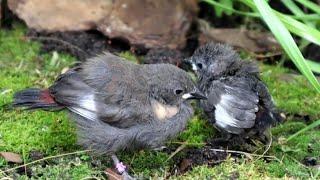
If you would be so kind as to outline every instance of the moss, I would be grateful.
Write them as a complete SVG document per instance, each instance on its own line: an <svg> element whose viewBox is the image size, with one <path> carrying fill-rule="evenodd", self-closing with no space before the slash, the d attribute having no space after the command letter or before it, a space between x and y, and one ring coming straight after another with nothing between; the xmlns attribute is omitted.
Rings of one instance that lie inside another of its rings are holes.
<svg viewBox="0 0 320 180"><path fill-rule="evenodd" d="M140 63L138 57L134 55L134 54L129 51L125 51L120 53L119 52L119 56L134 63L138 63L136 64Z"/></svg>
<svg viewBox="0 0 320 180"><path fill-rule="evenodd" d="M298 114L299 115L307 115L311 116L311 119L315 120L320 118L320 95L308 82L305 77L295 74L288 69L280 67L265 65L261 66L262 71L261 76L263 80L267 85L278 107L285 112L292 115Z"/></svg>
<svg viewBox="0 0 320 180"><path fill-rule="evenodd" d="M182 142L185 142L190 145L201 147L201 144L204 144L207 139L211 137L213 137L214 131L213 126L206 121L204 121L201 117L200 119L200 115L196 115L198 116L194 116L188 123L186 130L184 131L180 134L178 139L181 139Z"/></svg>
<svg viewBox="0 0 320 180"><path fill-rule="evenodd" d="M65 112L58 112L54 113L41 111L29 111L15 110L11 109L9 105L12 100L13 93L22 89L29 87L48 87L64 67L69 66L73 61L72 57L64 55L54 54L39 55L39 44L26 40L23 35L25 30L22 25L16 25L13 31L0 30L0 78L0 143L0 151L10 151L22 154L24 160L29 162L28 155L31 150L37 150L47 155L52 155L67 151L72 151L76 150L75 140L76 141L74 124L70 123ZM5 163L1 163L0 168L8 165Z"/></svg>
<svg viewBox="0 0 320 180"><path fill-rule="evenodd" d="M172 164L172 159L167 159L169 158L169 154L162 152L154 151L142 150L140 151L127 153L129 152L122 152L119 158L129 166L131 171L137 176L141 178L148 178L148 177L156 175L161 176L169 169Z"/></svg>
<svg viewBox="0 0 320 180"><path fill-rule="evenodd" d="M174 179L193 179L197 176L197 179L244 179L242 180L249 179L263 179L268 178L267 174L266 174L260 169L259 162L250 161L244 160L242 160L239 162L232 158L228 158L225 162L219 165L213 167L203 166L196 167L190 172L189 172L182 176L173 178Z"/></svg>

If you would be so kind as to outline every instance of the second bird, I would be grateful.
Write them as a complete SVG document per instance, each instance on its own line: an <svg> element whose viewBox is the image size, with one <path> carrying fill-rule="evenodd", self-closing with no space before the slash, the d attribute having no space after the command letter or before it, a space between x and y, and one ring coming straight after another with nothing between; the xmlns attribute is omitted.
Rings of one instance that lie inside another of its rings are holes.
<svg viewBox="0 0 320 180"><path fill-rule="evenodd" d="M269 137L265 135L266 130L271 126L279 121L280 117L277 111L267 88L264 83L260 80L258 67L251 62L242 60L236 52L229 46L221 44L209 43L198 48L193 55L188 61L197 75L199 89L204 92L208 99L207 101L201 101L200 105L212 124L224 134L224 138L229 138L233 135L238 135L242 137L251 137L255 136L264 140Z"/></svg>

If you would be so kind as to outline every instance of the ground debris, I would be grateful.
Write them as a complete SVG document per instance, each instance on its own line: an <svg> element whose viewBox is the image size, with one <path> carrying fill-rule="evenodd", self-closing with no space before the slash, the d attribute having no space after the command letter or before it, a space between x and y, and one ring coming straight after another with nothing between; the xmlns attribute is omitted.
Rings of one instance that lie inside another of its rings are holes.
<svg viewBox="0 0 320 180"><path fill-rule="evenodd" d="M171 170L172 174L183 174L188 171L189 171L194 167L202 165L207 165L211 167L212 166L217 165L221 163L226 159L228 155L227 152L224 152L212 151L212 146L210 145L206 145L206 146L199 148L187 148L182 151L181 150L182 156L178 156L173 158L176 163L177 161L177 163L173 170Z"/></svg>
<svg viewBox="0 0 320 180"><path fill-rule="evenodd" d="M29 29L27 36L28 39L41 42L41 52L44 53L55 51L66 53L68 53L74 56L79 60L84 60L92 56L97 56L95 55L100 54L104 51L112 51L112 48L108 46L107 42L107 38L100 33L96 31L64 32L38 32L33 29Z"/></svg>
<svg viewBox="0 0 320 180"><path fill-rule="evenodd" d="M255 30L250 30L238 28L214 28L210 27L208 23L202 20L199 20L199 27L200 31L199 40L200 45L205 44L211 41L219 42L228 44L235 47L243 49L249 52L259 54L259 53L278 54L281 52L280 46L274 38L270 33L254 31Z"/></svg>

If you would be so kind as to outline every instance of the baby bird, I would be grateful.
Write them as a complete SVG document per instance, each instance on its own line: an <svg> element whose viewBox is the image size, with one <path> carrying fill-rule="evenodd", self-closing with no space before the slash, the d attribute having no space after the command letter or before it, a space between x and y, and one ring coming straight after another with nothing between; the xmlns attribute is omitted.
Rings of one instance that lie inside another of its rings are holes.
<svg viewBox="0 0 320 180"><path fill-rule="evenodd" d="M200 106L208 117L210 122L229 139L234 135L245 137L251 137L255 136L264 141L268 140L268 137L265 133L268 128L279 121L280 117L276 109L273 101L266 86L259 77L259 72L258 68L254 63L247 61L243 61L235 51L230 46L221 44L209 43L198 48L191 57L187 61L190 63L198 78L198 88L208 97L207 101L200 101Z"/></svg>
<svg viewBox="0 0 320 180"><path fill-rule="evenodd" d="M193 112L188 100L205 98L198 90L196 86L186 72L172 65L167 64L147 65L137 65L109 53L105 53L104 55L89 59L85 62L77 67L71 69L57 78L53 85L46 89L26 89L16 93L14 97L13 105L25 107L29 109L58 110L65 109L70 112L77 126L79 144L88 149L92 149L99 153L105 153L111 155L117 170L121 174L126 178L131 177L126 173L126 168L118 159L115 154L117 151L127 149L142 149L149 148L153 149L161 147L166 140L173 137L183 130L186 126L188 119L192 116Z"/></svg>

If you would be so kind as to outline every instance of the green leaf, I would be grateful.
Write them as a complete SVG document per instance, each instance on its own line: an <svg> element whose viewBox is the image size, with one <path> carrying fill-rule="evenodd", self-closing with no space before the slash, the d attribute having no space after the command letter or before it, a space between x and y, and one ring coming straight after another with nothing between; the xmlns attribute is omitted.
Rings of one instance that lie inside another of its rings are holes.
<svg viewBox="0 0 320 180"><path fill-rule="evenodd" d="M319 31L316 29L306 25L288 16L283 14L276 11L275 12L279 18L284 24L288 30L297 35L318 45L320 45L320 31Z"/></svg>
<svg viewBox="0 0 320 180"><path fill-rule="evenodd" d="M316 61L308 60L306 58L306 61L309 66L311 70L317 73L320 73L320 63L314 62Z"/></svg>
<svg viewBox="0 0 320 180"><path fill-rule="evenodd" d="M291 0L281 0L282 3L294 14L298 16L300 16L307 15ZM309 20L302 19L303 22L312 27L314 27L314 24L308 21Z"/></svg>
<svg viewBox="0 0 320 180"><path fill-rule="evenodd" d="M214 7L218 7L223 9L228 10L236 14L252 17L260 17L258 13L246 12L237 10L232 7L231 8L223 4L213 0L203 0L203 2L205 2L213 6Z"/></svg>
<svg viewBox="0 0 320 180"><path fill-rule="evenodd" d="M320 91L320 85L305 60L296 44L289 32L285 27L271 8L267 3L266 1L262 0L253 0L255 4L257 9L273 34L287 54L301 72L309 81L314 87L319 93Z"/></svg>
<svg viewBox="0 0 320 180"><path fill-rule="evenodd" d="M318 14L320 14L320 6L313 2L308 0L295 0L300 3L306 7L312 10Z"/></svg>
<svg viewBox="0 0 320 180"><path fill-rule="evenodd" d="M320 126L320 120L318 120L316 121L302 129L297 132L289 137L288 137L286 141L288 142L289 141L293 139L306 131L307 131L314 128L318 126Z"/></svg>
<svg viewBox="0 0 320 180"><path fill-rule="evenodd" d="M301 37L314 43L318 45L320 45L320 31L319 31L316 29L306 25L300 22L289 16L279 12L271 9L269 5L265 2L261 2L268 6L270 11L271 12L275 13L277 16L284 24L289 31ZM256 6L253 2L252 0L240 0L240 1L254 10L257 11L257 7Z"/></svg>

